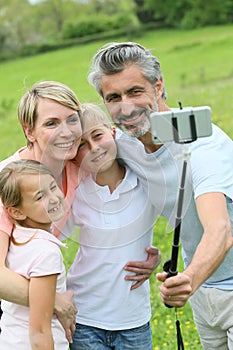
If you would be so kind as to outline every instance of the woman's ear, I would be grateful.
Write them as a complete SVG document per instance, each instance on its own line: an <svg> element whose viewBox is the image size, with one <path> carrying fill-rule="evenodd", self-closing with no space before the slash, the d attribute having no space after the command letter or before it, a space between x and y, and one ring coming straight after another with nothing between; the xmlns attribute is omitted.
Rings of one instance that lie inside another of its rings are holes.
<svg viewBox="0 0 233 350"><path fill-rule="evenodd" d="M23 127L25 135L26 135L27 140L31 142L32 144L35 140L35 138L33 134L33 130L29 128L29 127L28 125L24 125Z"/></svg>
<svg viewBox="0 0 233 350"><path fill-rule="evenodd" d="M20 209L15 207L8 207L7 210L9 216L15 220L20 221L24 220L26 219L26 215L24 215Z"/></svg>

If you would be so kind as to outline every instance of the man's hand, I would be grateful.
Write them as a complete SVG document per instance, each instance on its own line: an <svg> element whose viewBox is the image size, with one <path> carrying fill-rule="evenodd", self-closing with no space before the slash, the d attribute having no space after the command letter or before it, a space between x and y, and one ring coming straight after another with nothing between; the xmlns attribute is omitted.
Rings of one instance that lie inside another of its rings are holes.
<svg viewBox="0 0 233 350"><path fill-rule="evenodd" d="M167 274L168 273L165 272L161 273L157 273L156 276L157 278L160 282L164 282L159 286L160 291L160 295L163 302L168 305L175 307L180 307L184 306L187 301L192 294L191 280L187 274L183 273L178 273L178 275L171 277L167 278Z"/></svg>
<svg viewBox="0 0 233 350"><path fill-rule="evenodd" d="M77 309L74 300L73 296L74 296L73 292L69 290L62 294L56 294L54 311L58 319L63 327L65 331L66 337L70 344L71 342L72 344L72 336L75 330L76 320Z"/></svg>
<svg viewBox="0 0 233 350"><path fill-rule="evenodd" d="M149 279L152 273L157 267L161 261L161 255L159 250L155 247L147 247L145 251L149 254L146 261L134 262L129 262L125 265L124 269L135 273L135 275L129 275L125 277L125 279L130 281L134 281L136 282L133 286L132 284L131 290L133 290L137 288L141 285L148 279Z"/></svg>

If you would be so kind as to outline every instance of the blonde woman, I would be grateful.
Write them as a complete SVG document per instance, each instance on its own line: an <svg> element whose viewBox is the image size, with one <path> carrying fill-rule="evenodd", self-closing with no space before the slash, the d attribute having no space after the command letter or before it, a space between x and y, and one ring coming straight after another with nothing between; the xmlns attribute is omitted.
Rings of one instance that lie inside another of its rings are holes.
<svg viewBox="0 0 233 350"><path fill-rule="evenodd" d="M28 91L24 95L21 99L18 108L18 118L27 139L27 146L20 149L10 157L0 163L0 169L12 161L23 159L37 160L47 166L52 173L58 185L63 192L65 197L65 216L60 223L57 223L55 229L57 233L67 219L73 199L75 190L78 184L78 179L77 175L78 169L77 165L71 160L75 157L80 142L82 130L80 120L80 104L75 94L70 88L63 84L55 81L43 81L37 83ZM9 238L12 232L13 224L2 206L0 206L0 298L11 301L26 306L28 305L28 281L4 266L9 243ZM63 294L56 294L55 311L67 333L67 337L71 342L71 335L74 324L76 309L73 302L73 295L70 291Z"/></svg>

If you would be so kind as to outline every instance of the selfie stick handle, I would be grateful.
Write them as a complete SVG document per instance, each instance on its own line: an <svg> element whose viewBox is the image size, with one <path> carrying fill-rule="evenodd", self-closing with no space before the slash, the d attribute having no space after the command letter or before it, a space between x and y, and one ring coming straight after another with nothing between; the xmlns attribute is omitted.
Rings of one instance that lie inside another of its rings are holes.
<svg viewBox="0 0 233 350"><path fill-rule="evenodd" d="M184 160L183 165L181 181L180 185L178 201L177 214L175 223L174 238L173 237L172 252L171 257L170 264L167 277L175 276L178 272L177 270L177 266L179 247L179 241L181 225L182 217L181 218L182 214L183 201L184 193L185 181L187 165L187 160Z"/></svg>
<svg viewBox="0 0 233 350"><path fill-rule="evenodd" d="M187 165L187 160L184 160L183 164L181 181L179 191L178 203L177 212L175 223L174 235L173 239L172 248L171 259L167 260L164 264L163 268L166 273L167 271L167 278L177 275L178 272L177 267L179 248L179 241L182 218L181 216L182 214L183 201L184 193L185 181ZM170 308L174 307L169 305L165 304L166 307Z"/></svg>

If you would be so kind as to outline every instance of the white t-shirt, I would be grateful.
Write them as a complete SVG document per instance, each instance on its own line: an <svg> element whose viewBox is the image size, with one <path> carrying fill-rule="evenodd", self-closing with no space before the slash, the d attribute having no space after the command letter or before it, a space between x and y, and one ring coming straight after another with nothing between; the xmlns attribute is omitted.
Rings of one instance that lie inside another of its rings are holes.
<svg viewBox="0 0 233 350"><path fill-rule="evenodd" d="M200 138L196 141L190 144L191 155L189 160L186 174L185 185L183 209L183 219L181 227L181 241L183 249L183 255L185 266L189 265L198 244L203 234L203 229L196 212L195 199L199 195L210 192L220 192L225 194L230 218L233 224L233 141L221 130L217 126L213 125L213 133L210 137ZM173 228L177 211L178 194L182 172L183 160L181 156L183 153L183 146L174 142L166 143L157 151L151 154L146 153L143 145L138 139L129 137L118 130L117 135L118 156L124 159L124 160L136 174L148 191L150 199L157 208L159 215L163 216L168 220ZM221 265L206 282L204 285L213 286L222 289L226 289L233 290L233 247L228 253ZM143 169L143 173L140 169L139 165Z"/></svg>
<svg viewBox="0 0 233 350"><path fill-rule="evenodd" d="M149 321L151 314L150 303L149 280L135 290L131 291L132 281L127 281L123 278L130 273L124 270L125 264L129 261L143 261L147 259L146 247L151 245L152 241L153 228L157 213L154 207L148 199L148 195L133 172L126 167L126 176L112 194L107 186L98 186L89 175L78 187L73 205L73 215L69 220L65 232L71 232L74 224L80 226L79 239L80 247L67 276L67 288L74 291L76 305L78 309L77 322L83 324L109 330L117 330L128 329L140 326Z"/></svg>
<svg viewBox="0 0 233 350"><path fill-rule="evenodd" d="M7 263L10 269L23 276L28 279L32 277L36 277L54 274L58 274L56 292L61 293L66 292L66 277L65 268L63 262L63 258L60 250L60 246L65 246L58 239L51 234L43 230L27 228L17 226L14 231L14 237L17 242L25 242L36 233L36 236L29 242L23 245L14 245L11 241L7 257ZM1 333L0 334L0 349L31 350L29 338L29 307L23 306L2 300L1 305L3 312L0 322ZM68 343L66 339L64 330L54 314L52 321L52 329L54 340L55 350L68 350Z"/></svg>

